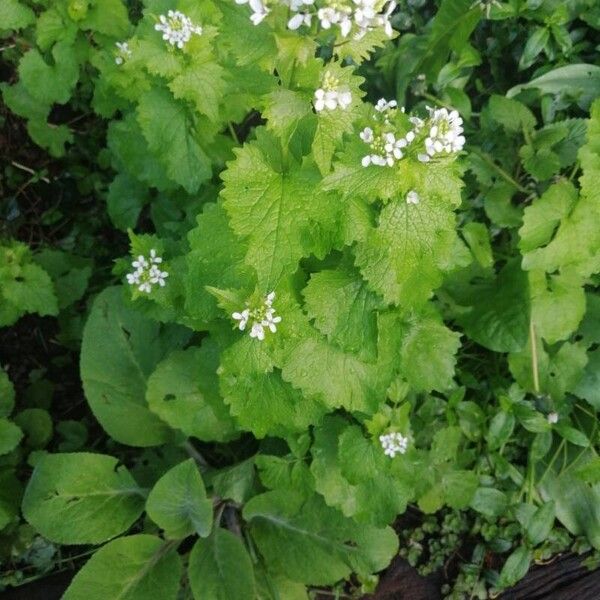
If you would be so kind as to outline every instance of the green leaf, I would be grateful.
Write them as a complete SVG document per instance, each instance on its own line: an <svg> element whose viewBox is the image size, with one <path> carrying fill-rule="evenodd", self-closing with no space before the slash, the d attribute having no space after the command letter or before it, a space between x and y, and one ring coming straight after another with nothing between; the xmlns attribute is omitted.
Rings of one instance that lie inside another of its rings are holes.
<svg viewBox="0 0 600 600"><path fill-rule="evenodd" d="M117 539L100 548L77 574L63 597L63 600L145 600L176 600L180 589L180 580L182 572L181 560L174 547L154 536L142 534Z"/></svg>
<svg viewBox="0 0 600 600"><path fill-rule="evenodd" d="M87 11L85 18L79 22L79 26L83 29L88 29L101 34L115 38L121 38L126 37L130 26L126 5L120 0L93 0Z"/></svg>
<svg viewBox="0 0 600 600"><path fill-rule="evenodd" d="M159 445L171 439L171 429L149 409L145 399L147 380L165 354L185 341L187 334L179 328L171 326L166 327L148 319L124 304L121 288L113 287L105 290L96 298L83 333L81 356L81 376L86 397L94 414L106 431L118 442L135 446L146 446Z"/></svg>
<svg viewBox="0 0 600 600"><path fill-rule="evenodd" d="M320 229L331 227L337 211L335 201L317 189L320 179L317 169L308 165L302 167L292 164L284 167L282 151L276 139L263 130L258 130L258 141L248 144L236 151L236 158L222 175L225 185L223 192L224 206L230 218L230 224L233 231L247 242L246 262L256 270L259 284L265 291L275 288L284 275L295 271L299 259L316 251L316 237Z"/></svg>
<svg viewBox="0 0 600 600"><path fill-rule="evenodd" d="M114 226L121 230L125 231L129 228L135 228L141 211L145 204L149 203L150 197L147 187L132 177L125 173L119 173L109 186L106 198L108 214Z"/></svg>
<svg viewBox="0 0 600 600"><path fill-rule="evenodd" d="M54 103L65 104L70 98L79 76L79 67L73 46L67 42L58 42L52 50L52 56L54 60L54 65L47 64L37 49L32 49L23 55L18 67L20 81L32 97L41 103L50 105Z"/></svg>
<svg viewBox="0 0 600 600"><path fill-rule="evenodd" d="M498 412L491 421L486 439L490 450L494 450L498 449L506 443L510 438L514 429L515 423L515 418L512 413L502 412Z"/></svg>
<svg viewBox="0 0 600 600"><path fill-rule="evenodd" d="M250 287L252 270L244 264L246 248L231 230L226 213L221 204L207 203L197 219L197 227L189 232L188 237L191 251L187 256L188 272L185 281L186 289L185 312L194 319L194 323L204 324L216 318L222 314L213 295L206 290L207 286L223 289L242 287Z"/></svg>
<svg viewBox="0 0 600 600"><path fill-rule="evenodd" d="M525 576L530 566L532 558L532 552L524 546L520 546L514 550L508 558L501 571L498 583L498 587L502 588L509 587L515 584Z"/></svg>
<svg viewBox="0 0 600 600"><path fill-rule="evenodd" d="M556 509L556 518L574 535L584 535L596 549L600 549L600 493L597 486L591 487L569 471L565 471L556 477L553 472L549 472L540 484L543 500L554 500Z"/></svg>
<svg viewBox="0 0 600 600"><path fill-rule="evenodd" d="M488 104L488 110L491 118L502 125L508 131L512 133L521 133L523 129L527 130L531 130L535 127L537 122L535 117L529 108L520 102L503 96L495 95L491 95Z"/></svg>
<svg viewBox="0 0 600 600"><path fill-rule="evenodd" d="M488 517L499 517L505 514L508 507L508 499L506 495L498 489L486 487L479 487L476 491L470 503L470 507L480 513Z"/></svg>
<svg viewBox="0 0 600 600"><path fill-rule="evenodd" d="M519 69L525 69L531 65L547 45L550 38L550 32L548 28L544 27L537 27L531 34L528 39L520 59L519 64ZM509 92L508 96L511 97Z"/></svg>
<svg viewBox="0 0 600 600"><path fill-rule="evenodd" d="M525 90L533 88L538 90L543 94L555 94L564 93L567 89L570 94L578 98L578 105L586 111L594 99L600 95L600 66L589 64L571 64L569 65L555 68L536 78L527 83L518 85L507 91L507 97L512 98Z"/></svg>
<svg viewBox="0 0 600 600"><path fill-rule="evenodd" d="M531 296L531 317L535 327L535 331L550 344L566 339L577 330L578 326L586 311L585 295L581 279L579 276L569 271L553 276L548 275L542 271L535 270L529 272L529 284Z"/></svg>
<svg viewBox="0 0 600 600"><path fill-rule="evenodd" d="M219 354L215 345L208 341L199 348L190 347L185 350L171 353L165 360L158 364L148 381L146 396L150 410L171 426L181 430L188 436L192 436L204 441L224 441L235 435L235 426L227 408L220 397L217 374Z"/></svg>
<svg viewBox="0 0 600 600"><path fill-rule="evenodd" d="M0 30L19 30L35 22L35 13L27 6L22 4L17 0L4 0L0 6Z"/></svg>
<svg viewBox="0 0 600 600"><path fill-rule="evenodd" d="M308 425L318 422L325 410L323 406L312 398L304 396L284 380L261 342L245 336L222 353L220 372L220 389L226 403L230 406L231 414L236 417L241 427L252 431L258 437L263 437L268 433L279 432L304 431Z"/></svg>
<svg viewBox="0 0 600 600"><path fill-rule="evenodd" d="M164 530L166 537L175 539L186 537L194 533L206 538L210 533L213 519L213 505L211 500L207 498L204 484L194 460L189 459L171 469L159 479L149 494L146 505L148 516Z"/></svg>
<svg viewBox="0 0 600 600"><path fill-rule="evenodd" d="M236 465L222 469L212 475L209 482L213 489L215 494L225 499L231 499L238 503L243 504L248 498L251 493L255 478L254 460L250 458Z"/></svg>
<svg viewBox="0 0 600 600"><path fill-rule="evenodd" d="M526 529L528 540L534 545L542 544L548 537L553 527L555 520L555 503L552 501L545 503L537 509L528 523Z"/></svg>
<svg viewBox="0 0 600 600"><path fill-rule="evenodd" d="M40 459L27 486L23 500L23 513L28 522L35 527L40 534L52 541L64 544L99 544L124 532L138 519L144 509L144 494L124 466L118 466L118 459L106 455L86 453L49 454ZM55 518L57 514L61 515L60 519Z"/></svg>
<svg viewBox="0 0 600 600"><path fill-rule="evenodd" d="M169 92L157 88L147 92L140 98L137 110L138 121L150 149L164 166L168 175L173 181L182 186L191 194L196 192L202 183L212 176L210 160L202 146L199 133L195 127L190 114L185 105L175 100Z"/></svg>
<svg viewBox="0 0 600 600"><path fill-rule="evenodd" d="M46 271L36 264L25 263L15 273L14 278L2 279L2 288L0 292L4 299L17 307L21 313L26 312L35 312L42 316L58 314L58 305L52 282Z"/></svg>
<svg viewBox="0 0 600 600"><path fill-rule="evenodd" d="M374 358L376 353L377 331L376 309L381 307L381 303L377 297L367 289L366 284L354 270L340 269L323 271L313 274L303 293L308 315L315 320L315 326L320 332L326 335L329 341L346 352L354 353L366 358Z"/></svg>
<svg viewBox="0 0 600 600"><path fill-rule="evenodd" d="M18 445L22 438L23 434L19 427L5 418L0 418L0 455L4 455L12 451Z"/></svg>
<svg viewBox="0 0 600 600"><path fill-rule="evenodd" d="M529 295L527 283L527 276L521 269L517 260L507 263L494 280L473 285L464 297L459 298L460 304L470 304L473 309L457 316L457 320L463 328L467 336L486 348L498 352L519 351L527 343L529 327Z"/></svg>
<svg viewBox="0 0 600 600"><path fill-rule="evenodd" d="M380 213L377 226L369 231L365 240L356 245L356 264L372 289L383 296L386 302L405 306L426 301L440 284L445 265L451 263L456 235L453 208L446 195L416 186L420 199L419 204L410 204L402 197L390 201Z"/></svg>
<svg viewBox="0 0 600 600"><path fill-rule="evenodd" d="M411 387L416 391L446 391L452 384L457 351L460 347L460 334L449 330L445 325L434 318L425 318L421 317L413 319L402 342L401 356L401 369Z"/></svg>
<svg viewBox="0 0 600 600"><path fill-rule="evenodd" d="M219 120L219 105L223 97L226 88L225 75L225 70L218 64L209 59L205 62L195 62L180 73L170 82L169 87L176 98L193 102L197 111L215 122Z"/></svg>
<svg viewBox="0 0 600 600"><path fill-rule="evenodd" d="M92 260L72 255L62 251L46 248L34 255L34 260L50 275L53 281L59 309L62 310L70 306L82 298L87 288L92 271Z"/></svg>
<svg viewBox="0 0 600 600"><path fill-rule="evenodd" d="M15 422L26 435L25 443L31 448L38 449L44 448L48 444L52 438L53 430L53 425L52 420L47 410L36 408L29 408L18 413L14 418Z"/></svg>
<svg viewBox="0 0 600 600"><path fill-rule="evenodd" d="M562 180L551 186L538 198L534 199L531 205L526 208L523 214L523 224L519 231L520 240L519 247L524 255L538 248L546 245L551 239L561 221L569 215L578 198L578 192L574 185L566 180Z"/></svg>
<svg viewBox="0 0 600 600"><path fill-rule="evenodd" d="M384 568L397 550L397 538L391 529L377 529L365 526L358 526L335 510L327 507L319 497L313 496L305 503L302 498L291 496L286 492L273 491L256 496L247 503L243 512L244 518L249 524L251 534L269 567L284 574L291 579L305 583L319 585L331 584L349 575L353 570L364 576Z"/></svg>
<svg viewBox="0 0 600 600"><path fill-rule="evenodd" d="M583 373L582 377L574 390L574 394L590 403L596 410L600 410L600 349L596 349L588 353L588 362Z"/></svg>
<svg viewBox="0 0 600 600"><path fill-rule="evenodd" d="M194 546L190 555L188 574L193 595L195 600L254 600L256 596L255 582L252 561L241 539L231 532L218 526L207 539L199 539Z"/></svg>

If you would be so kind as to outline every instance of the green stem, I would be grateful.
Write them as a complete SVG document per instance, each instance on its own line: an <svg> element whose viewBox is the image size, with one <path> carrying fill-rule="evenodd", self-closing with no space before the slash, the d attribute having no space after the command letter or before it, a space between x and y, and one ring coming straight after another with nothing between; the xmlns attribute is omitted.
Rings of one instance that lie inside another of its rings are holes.
<svg viewBox="0 0 600 600"><path fill-rule="evenodd" d="M539 396L540 388L539 377L538 362L537 345L536 340L534 323L532 318L530 318L530 323L529 330L531 349L531 360L532 376L535 394Z"/></svg>
<svg viewBox="0 0 600 600"><path fill-rule="evenodd" d="M529 190L528 190L519 183L507 172L503 168L496 164L492 158L485 153L475 149L470 149L470 151L478 156L491 167L506 181L516 188L516 189L525 194L529 194Z"/></svg>
<svg viewBox="0 0 600 600"><path fill-rule="evenodd" d="M240 143L239 138L238 139L237 133L236 133L232 123L230 122L228 122L228 128L231 135L233 139L239 147Z"/></svg>

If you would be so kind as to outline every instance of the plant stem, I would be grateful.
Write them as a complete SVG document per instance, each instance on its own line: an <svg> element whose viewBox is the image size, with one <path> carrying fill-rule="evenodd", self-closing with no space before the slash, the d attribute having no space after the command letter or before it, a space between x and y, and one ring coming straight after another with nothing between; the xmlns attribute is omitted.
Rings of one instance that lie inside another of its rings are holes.
<svg viewBox="0 0 600 600"><path fill-rule="evenodd" d="M236 132L231 122L228 122L228 128L231 135L233 139L239 147L240 143L240 142Z"/></svg>
<svg viewBox="0 0 600 600"><path fill-rule="evenodd" d="M205 458L202 455L188 440L181 445L186 451L189 455L191 457L197 462L200 467L204 469L208 469L209 465Z"/></svg>
<svg viewBox="0 0 600 600"><path fill-rule="evenodd" d="M538 363L537 346L535 334L535 328L532 317L530 319L530 323L529 330L531 349L531 361L532 375L535 394L538 395L540 391Z"/></svg>
<svg viewBox="0 0 600 600"><path fill-rule="evenodd" d="M496 171L503 179L515 187L516 189L525 194L529 194L529 190L520 184L507 172L503 168L496 164L490 156L483 152L476 149L471 149L471 152L477 155Z"/></svg>

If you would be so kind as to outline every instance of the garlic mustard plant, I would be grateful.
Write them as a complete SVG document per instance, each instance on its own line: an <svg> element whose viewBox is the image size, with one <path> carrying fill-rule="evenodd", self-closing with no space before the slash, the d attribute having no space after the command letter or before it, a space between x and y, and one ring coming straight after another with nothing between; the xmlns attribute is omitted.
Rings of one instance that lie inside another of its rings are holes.
<svg viewBox="0 0 600 600"><path fill-rule="evenodd" d="M155 30L162 32L163 40L167 41L171 46L175 46L180 49L184 47L194 34L201 35L203 30L201 26L194 24L189 17L179 11L169 10L166 16L161 14L159 17L159 22L155 24Z"/></svg>
<svg viewBox="0 0 600 600"><path fill-rule="evenodd" d="M265 331L268 329L272 334L277 331L277 324L281 322L281 317L275 315L276 311L272 305L275 298L275 292L271 291L264 299L261 304L255 305L246 304L246 308L240 312L235 312L231 315L233 319L239 322L238 327L239 331L245 331L249 324L249 334L251 338L255 338L261 341L265 339Z"/></svg>
<svg viewBox="0 0 600 600"><path fill-rule="evenodd" d="M128 283L132 286L136 286L138 290L150 294L154 285L164 287L169 273L161 270L159 266L162 262L162 257L157 256L156 250L152 249L148 258L140 254L130 265L135 269L126 276Z"/></svg>
<svg viewBox="0 0 600 600"><path fill-rule="evenodd" d="M427 124L429 131L424 143L426 152L419 154L419 160L423 162L427 162L438 155L449 154L458 152L462 150L465 143L465 138L463 134L463 121L456 110L449 111L445 108L435 109L428 107L430 117Z"/></svg>
<svg viewBox="0 0 600 600"><path fill-rule="evenodd" d="M391 432L379 436L379 440L386 456L393 458L398 454L405 454L407 450L409 439L398 432Z"/></svg>
<svg viewBox="0 0 600 600"><path fill-rule="evenodd" d="M314 100L315 111L320 112L324 110L334 110L337 108L345 109L349 107L352 101L352 94L347 86L340 85L340 81L327 70L322 79L321 87L315 91Z"/></svg>

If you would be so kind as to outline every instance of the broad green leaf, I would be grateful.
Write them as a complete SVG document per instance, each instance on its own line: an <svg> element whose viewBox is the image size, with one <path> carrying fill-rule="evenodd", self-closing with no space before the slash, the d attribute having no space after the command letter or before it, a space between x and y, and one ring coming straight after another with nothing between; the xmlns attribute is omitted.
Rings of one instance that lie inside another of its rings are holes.
<svg viewBox="0 0 600 600"><path fill-rule="evenodd" d="M580 344L565 342L558 348L553 348L551 352L545 350L541 339L537 339L536 343L537 353L537 362L541 392L549 394L555 400L561 400L567 392L574 392L583 376L588 359L585 349ZM522 388L530 391L534 390L532 371L532 361L530 343L522 352L509 354L509 367L516 380Z"/></svg>
<svg viewBox="0 0 600 600"><path fill-rule="evenodd" d="M530 109L522 103L512 99L497 95L492 95L489 100L488 107L489 114L493 120L499 123L508 131L514 133L520 133L523 129L532 130L536 125L536 119Z"/></svg>
<svg viewBox="0 0 600 600"><path fill-rule="evenodd" d="M205 115L214 122L218 121L219 115L219 105L223 97L226 86L224 69L212 59L204 62L196 62L183 70L170 82L169 87L176 98L193 102L198 112Z"/></svg>
<svg viewBox="0 0 600 600"><path fill-rule="evenodd" d="M0 455L4 455L12 451L19 443L23 437L23 433L19 427L7 419L5 418L0 418Z"/></svg>
<svg viewBox="0 0 600 600"><path fill-rule="evenodd" d="M537 545L543 543L548 537L553 527L555 520L555 503L551 501L545 503L537 509L529 521L526 528L527 536L529 540L533 545Z"/></svg>
<svg viewBox="0 0 600 600"><path fill-rule="evenodd" d="M63 597L63 600L137 600L176 600L180 589L180 580L182 572L181 560L174 547L160 539L150 535L140 534L113 540L98 550L77 574Z"/></svg>
<svg viewBox="0 0 600 600"><path fill-rule="evenodd" d="M84 19L78 23L82 29L89 29L100 34L112 37L122 38L127 36L130 25L126 5L122 0L93 0L87 11Z"/></svg>
<svg viewBox="0 0 600 600"><path fill-rule="evenodd" d="M460 334L449 330L445 325L434 318L417 316L410 320L403 340L400 357L401 371L412 388L416 391L422 391L429 392L433 390L443 391L451 387L453 379L457 352L460 347Z"/></svg>
<svg viewBox="0 0 600 600"><path fill-rule="evenodd" d="M354 270L338 268L340 269L322 271L312 275L303 293L309 317L314 318L316 328L327 337L329 341L343 350L368 359L374 358L376 353L377 333L376 309L381 307L381 301L367 289L366 284Z"/></svg>
<svg viewBox="0 0 600 600"><path fill-rule="evenodd" d="M536 332L550 344L566 339L576 330L585 313L585 295L580 276L569 271L556 275L549 275L541 271L535 270L529 272L529 285L531 297L531 316Z"/></svg>
<svg viewBox="0 0 600 600"><path fill-rule="evenodd" d="M17 0L3 0L2 4L0 4L0 30L19 30L35 22L35 15L31 9Z"/></svg>
<svg viewBox="0 0 600 600"><path fill-rule="evenodd" d="M192 347L185 350L172 353L158 365L148 380L146 396L150 410L171 426L181 430L188 436L192 436L205 441L220 441L227 440L235 434L235 426L227 408L220 396L217 376L218 360L218 352L214 344L208 342L199 347Z"/></svg>
<svg viewBox="0 0 600 600"><path fill-rule="evenodd" d="M210 534L213 518L213 502L207 498L205 487L194 459L190 459L174 467L159 479L150 492L146 505L148 515L165 533L168 538L183 538L195 533L205 538Z"/></svg>
<svg viewBox="0 0 600 600"><path fill-rule="evenodd" d="M64 544L99 544L124 532L136 521L143 511L145 495L124 466L118 466L118 459L106 455L86 453L47 454L38 462L26 489L23 501L23 514L30 524L42 535L52 541Z"/></svg>
<svg viewBox="0 0 600 600"><path fill-rule="evenodd" d="M518 546L511 554L506 561L500 573L500 577L497 585L502 588L509 587L513 585L523 578L529 569L532 558L532 552L526 546Z"/></svg>
<svg viewBox="0 0 600 600"><path fill-rule="evenodd" d="M119 173L109 186L107 196L106 195L108 213L113 224L119 229L125 231L129 228L135 228L141 211L145 204L149 203L150 197L147 187L137 180L133 178L126 173Z"/></svg>
<svg viewBox="0 0 600 600"><path fill-rule="evenodd" d="M190 113L184 104L177 102L169 92L157 88L147 92L140 98L137 110L138 122L151 150L163 164L169 177L175 182L185 188L188 193L195 193L203 182L209 179L211 175L210 161L203 148L200 133L196 129Z"/></svg>
<svg viewBox="0 0 600 600"><path fill-rule="evenodd" d="M55 64L51 66L47 63L37 49L30 49L22 58L18 67L20 81L30 94L40 103L50 105L54 103L64 104L69 100L79 75L79 67L73 46L66 42L59 42L53 47L52 54Z"/></svg>
<svg viewBox="0 0 600 600"><path fill-rule="evenodd" d="M574 473L566 471L557 476L552 472L548 473L540 485L543 499L548 501L553 499L556 509L556 518L574 535L584 535L596 549L600 549L600 490L598 485L591 486L576 477Z"/></svg>
<svg viewBox="0 0 600 600"><path fill-rule="evenodd" d="M390 201L381 211L377 226L369 232L365 241L356 245L356 264L372 289L383 296L386 302L405 306L426 301L441 283L443 266L450 258L455 239L453 210L448 201L437 195L429 195L426 190L417 189L421 200L417 205L407 203L403 197Z"/></svg>
<svg viewBox="0 0 600 600"><path fill-rule="evenodd" d="M243 504L248 498L251 493L255 480L255 475L254 460L250 458L236 465L219 470L210 477L209 484L213 489L215 494L225 499L231 499L238 503Z"/></svg>
<svg viewBox="0 0 600 600"><path fill-rule="evenodd" d="M563 180L548 188L544 194L533 201L531 205L526 208L523 215L523 224L519 231L520 240L519 246L524 255L550 242L561 220L568 216L578 199L578 193L574 185L570 181Z"/></svg>
<svg viewBox="0 0 600 600"><path fill-rule="evenodd" d="M527 343L529 328L529 293L526 274L521 269L517 261L508 262L494 280L471 286L467 294L459 299L461 304L471 304L471 310L458 315L457 319L467 336L486 348L498 352L519 351Z"/></svg>
<svg viewBox="0 0 600 600"><path fill-rule="evenodd" d="M53 430L53 425L51 417L47 410L38 408L29 408L22 411L15 415L14 420L26 436L25 440L25 444L31 448L38 449L45 448L52 438Z"/></svg>
<svg viewBox="0 0 600 600"><path fill-rule="evenodd" d="M379 371L376 364L363 361L354 355L345 353L329 344L323 339L307 336L288 352L282 371L283 379L302 391L306 397L316 397L325 405L331 408L342 406L351 411L355 410L372 413L379 404L388 384Z"/></svg>
<svg viewBox="0 0 600 600"><path fill-rule="evenodd" d="M94 414L106 431L118 442L135 446L146 446L159 445L171 439L171 429L150 410L145 399L148 378L167 351L178 346L186 339L187 335L182 329L171 326L162 326L124 304L122 288L114 287L105 290L96 298L83 333L81 357L81 376L86 397Z"/></svg>
<svg viewBox="0 0 600 600"><path fill-rule="evenodd" d="M518 85L508 90L507 97L512 98L525 90L533 88L538 90L543 94L555 94L562 93L566 90L578 98L578 105L586 110L592 101L600 94L600 66L588 64L571 64L569 65L555 68L536 78L524 84Z"/></svg>
<svg viewBox="0 0 600 600"><path fill-rule="evenodd" d="M577 396L589 402L595 409L600 411L600 349L596 349L588 353L588 362L584 370L583 375L573 392Z"/></svg>
<svg viewBox="0 0 600 600"><path fill-rule="evenodd" d="M188 575L194 599L199 600L254 600L256 596L255 583L252 561L241 539L228 530L217 527L207 539L199 539L194 546L190 555L188 570Z"/></svg>
<svg viewBox="0 0 600 600"><path fill-rule="evenodd" d="M306 502L301 498L291 496L287 493L273 491L256 496L245 505L243 514L250 527L250 532L269 567L284 574L291 579L309 584L326 585L348 576L353 570L364 576L385 567L397 549L397 540L392 530L358 526L335 510L327 507L319 497L314 496Z"/></svg>
<svg viewBox="0 0 600 600"><path fill-rule="evenodd" d="M317 245L321 228L327 230L333 224L337 210L334 198L319 191L318 186L320 179L317 169L308 165L283 164L283 155L278 143L269 133L259 129L258 141L247 144L236 152L236 158L222 175L225 185L222 195L232 230L247 242L246 262L256 270L259 284L266 291L275 288L284 275L295 271L299 259L319 250Z"/></svg>
<svg viewBox="0 0 600 600"><path fill-rule="evenodd" d="M186 312L195 322L204 323L222 315L214 296L206 290L206 285L224 289L250 286L252 280L250 274L252 270L244 264L245 247L234 234L230 228L226 214L221 204L208 203L197 219L197 227L189 232L188 237L191 251L187 256L186 294L185 307Z"/></svg>
<svg viewBox="0 0 600 600"><path fill-rule="evenodd" d="M226 403L230 406L231 414L236 417L241 427L252 431L258 438L274 431L288 432L305 430L308 425L318 422L326 408L310 397L304 396L281 377L281 373L275 366L263 344L266 343L250 338L245 332L243 337L222 353L221 364L219 371L221 392Z"/></svg>
<svg viewBox="0 0 600 600"><path fill-rule="evenodd" d="M470 507L480 513L488 517L499 517L504 515L508 507L508 499L506 495L498 489L485 487L479 487L476 491L470 503Z"/></svg>

